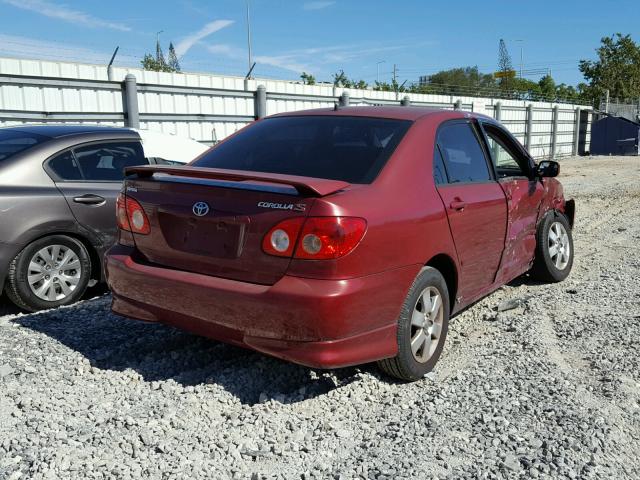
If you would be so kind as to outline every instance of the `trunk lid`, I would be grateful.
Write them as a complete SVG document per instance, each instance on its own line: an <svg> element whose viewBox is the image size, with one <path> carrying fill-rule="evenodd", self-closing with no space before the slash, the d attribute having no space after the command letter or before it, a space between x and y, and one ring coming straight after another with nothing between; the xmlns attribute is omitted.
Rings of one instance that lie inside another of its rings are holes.
<svg viewBox="0 0 640 480"><path fill-rule="evenodd" d="M262 250L262 238L274 225L287 218L307 216L316 197L344 188L348 183L301 177L189 167L135 167L127 170L127 175L136 175L125 180L125 194L141 203L149 219L152 231L147 235L135 235L136 250L150 263L208 275L261 284L273 284L285 274L291 259L264 254Z"/></svg>

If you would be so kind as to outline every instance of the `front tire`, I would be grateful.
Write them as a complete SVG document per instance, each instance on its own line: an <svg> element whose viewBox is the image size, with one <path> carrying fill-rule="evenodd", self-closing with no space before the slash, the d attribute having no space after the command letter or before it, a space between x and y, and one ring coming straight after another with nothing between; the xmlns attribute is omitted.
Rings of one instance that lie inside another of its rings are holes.
<svg viewBox="0 0 640 480"><path fill-rule="evenodd" d="M396 357L379 361L378 365L386 373L392 376L405 381L414 381L420 379L434 368L441 354L447 336L450 311L449 294L445 280L438 270L431 267L424 267L416 278L403 305L398 321L397 341L398 345L398 353Z"/></svg>
<svg viewBox="0 0 640 480"><path fill-rule="evenodd" d="M532 277L539 280L553 283L562 281L567 278L572 268L574 253L574 249L571 226L566 216L559 212L553 211L546 214L540 223L536 236L536 249L534 261L531 271Z"/></svg>
<svg viewBox="0 0 640 480"><path fill-rule="evenodd" d="M54 235L36 240L23 249L12 261L9 266L8 279L5 290L10 300L20 308L32 312L67 305L78 301L84 293L91 277L91 260L86 248L82 243L71 237L60 235Z"/></svg>

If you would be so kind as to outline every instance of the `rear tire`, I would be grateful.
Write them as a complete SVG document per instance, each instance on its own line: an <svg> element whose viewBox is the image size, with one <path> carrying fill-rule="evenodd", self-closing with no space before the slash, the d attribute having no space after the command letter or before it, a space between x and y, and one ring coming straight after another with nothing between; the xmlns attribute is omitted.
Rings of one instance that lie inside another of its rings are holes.
<svg viewBox="0 0 640 480"><path fill-rule="evenodd" d="M91 277L91 262L89 254L83 244L74 238L62 235L54 235L36 240L23 249L10 263L5 290L8 297L16 306L31 312L67 305L78 301L84 293Z"/></svg>
<svg viewBox="0 0 640 480"><path fill-rule="evenodd" d="M534 278L541 281L554 283L562 281L567 278L572 268L574 254L574 250L571 227L566 216L559 212L553 211L547 213L539 225L536 235L536 249L534 261L530 274Z"/></svg>
<svg viewBox="0 0 640 480"><path fill-rule="evenodd" d="M441 354L447 336L450 311L449 294L445 280L438 270L431 267L424 267L416 278L410 289L398 319L398 329L397 333L398 353L396 357L379 361L378 366L389 375L405 381L414 381L422 378L433 369Z"/></svg>

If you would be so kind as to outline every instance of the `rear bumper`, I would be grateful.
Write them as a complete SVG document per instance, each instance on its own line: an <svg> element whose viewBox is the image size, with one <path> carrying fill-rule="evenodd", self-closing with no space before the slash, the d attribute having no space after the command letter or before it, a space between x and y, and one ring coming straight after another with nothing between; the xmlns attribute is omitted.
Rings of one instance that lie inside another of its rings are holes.
<svg viewBox="0 0 640 480"><path fill-rule="evenodd" d="M272 286L258 285L137 263L131 256L132 248L117 245L108 252L105 264L108 283L113 293L112 309L117 314L147 321L157 321L222 341L246 347L284 359L312 367L333 368L364 363L393 356L397 353L396 336L396 321L406 294L421 265L409 266L369 276L345 280L322 280L285 276Z"/></svg>

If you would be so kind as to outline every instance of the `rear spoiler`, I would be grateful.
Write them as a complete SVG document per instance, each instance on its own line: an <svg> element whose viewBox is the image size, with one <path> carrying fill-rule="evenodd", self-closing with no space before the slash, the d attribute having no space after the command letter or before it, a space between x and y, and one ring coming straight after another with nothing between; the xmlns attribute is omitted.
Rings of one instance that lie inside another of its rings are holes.
<svg viewBox="0 0 640 480"><path fill-rule="evenodd" d="M211 179L235 181L258 181L293 186L301 195L319 197L325 196L343 189L351 184L343 181L291 175L233 170L185 166L169 166L147 165L146 166L125 167L125 176L135 175L139 178L148 178L157 173L185 177Z"/></svg>

